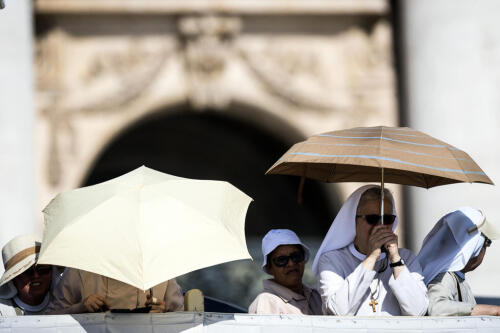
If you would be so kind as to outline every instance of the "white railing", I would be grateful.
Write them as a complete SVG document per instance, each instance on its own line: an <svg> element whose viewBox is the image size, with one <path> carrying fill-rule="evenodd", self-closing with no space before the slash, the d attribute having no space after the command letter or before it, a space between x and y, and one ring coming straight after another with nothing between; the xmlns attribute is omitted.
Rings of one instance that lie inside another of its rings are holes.
<svg viewBox="0 0 500 333"><path fill-rule="evenodd" d="M90 332L94 333L115 332L197 332L235 332L240 333L253 332L284 332L288 333L319 332L442 332L500 332L500 318L487 316L479 317L346 317L324 316L272 315L261 315L206 313L180 312L163 314L91 314L43 316L0 317L0 332L46 333L53 332L63 333Z"/></svg>

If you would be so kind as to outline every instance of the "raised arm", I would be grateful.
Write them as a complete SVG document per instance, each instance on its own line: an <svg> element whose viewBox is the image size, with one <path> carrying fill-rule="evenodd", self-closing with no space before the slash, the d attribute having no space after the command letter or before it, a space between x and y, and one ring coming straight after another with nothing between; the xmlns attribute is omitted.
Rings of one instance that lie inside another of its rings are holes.
<svg viewBox="0 0 500 333"><path fill-rule="evenodd" d="M418 261L414 255L407 249L399 249L401 257L405 260L405 265L392 268L398 270L397 274L390 275L389 286L398 301L402 315L421 316L426 314L429 302L427 295L427 289L423 281L422 270Z"/></svg>
<svg viewBox="0 0 500 333"><path fill-rule="evenodd" d="M318 282L323 305L323 310L325 314L342 315L355 315L363 299L365 299L369 289L369 287L375 276L376 272L372 270L367 270L361 262L352 273L344 277L344 271L341 266L342 261L336 256L334 252L327 252L321 256L318 267L319 271Z"/></svg>
<svg viewBox="0 0 500 333"><path fill-rule="evenodd" d="M84 299L82 297L82 288L83 282L79 270L70 268L67 268L65 271L61 280L52 293L52 300L47 309L46 314L70 314L94 312L104 311L109 308L106 299L102 296L95 294L90 295Z"/></svg>

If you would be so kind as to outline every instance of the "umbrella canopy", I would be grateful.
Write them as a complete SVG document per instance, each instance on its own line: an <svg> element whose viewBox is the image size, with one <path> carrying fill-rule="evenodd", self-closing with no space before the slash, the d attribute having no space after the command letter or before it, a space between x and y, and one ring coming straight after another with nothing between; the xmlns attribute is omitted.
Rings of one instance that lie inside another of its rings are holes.
<svg viewBox="0 0 500 333"><path fill-rule="evenodd" d="M467 153L448 144L423 133L406 127L380 127L362 127L336 131L315 135L302 142L295 144L268 170L266 174L277 174L294 175L329 182L385 182L429 188L436 186L462 182L494 184Z"/></svg>
<svg viewBox="0 0 500 333"><path fill-rule="evenodd" d="M76 268L106 276L145 290L162 282L197 269L229 261L241 259L251 259L246 246L244 229L245 217L251 198L227 182L189 179L168 175L143 166L129 173L106 182L62 193L55 197L44 210L45 224L39 263L58 265Z"/></svg>

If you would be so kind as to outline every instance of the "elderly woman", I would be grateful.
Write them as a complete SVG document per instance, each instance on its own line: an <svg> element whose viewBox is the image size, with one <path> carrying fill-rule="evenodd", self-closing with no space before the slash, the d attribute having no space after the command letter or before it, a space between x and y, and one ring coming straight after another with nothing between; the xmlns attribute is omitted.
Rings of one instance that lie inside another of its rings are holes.
<svg viewBox="0 0 500 333"><path fill-rule="evenodd" d="M50 301L49 289L55 285L59 276L54 268L49 265L37 265L36 263L40 249L41 243L39 239L33 235L23 235L15 238L8 242L2 249L2 254L5 271L0 280L0 316L31 315L43 314Z"/></svg>
<svg viewBox="0 0 500 333"><path fill-rule="evenodd" d="M313 271L317 276L325 314L337 315L368 315L372 316L405 315L424 315L427 310L428 300L420 266L414 255L409 250L398 247L398 238L394 233L398 221L393 198L389 191L385 191L384 209L383 216L384 224L381 224L381 190L379 186L369 185L357 189L345 202L332 224L314 260ZM382 253L381 246L387 251Z"/></svg>
<svg viewBox="0 0 500 333"><path fill-rule="evenodd" d="M305 263L309 258L310 252L307 246L304 245L293 231L286 229L273 229L266 234L262 241L262 250L264 258L262 268L265 272L273 276L273 279L263 280L263 292L257 296L249 308L249 313L262 314L293 314L322 315L321 303L321 299L317 291L303 284L302 279Z"/></svg>
<svg viewBox="0 0 500 333"><path fill-rule="evenodd" d="M489 223L481 211L468 207L464 207L448 214L441 218L425 238L420 252L417 257L422 266L425 282L428 286L429 307L428 314L434 316L500 315L500 306L477 304L470 288L465 279L465 274L475 269L481 264L487 248L492 243L489 238L497 238L497 233Z"/></svg>

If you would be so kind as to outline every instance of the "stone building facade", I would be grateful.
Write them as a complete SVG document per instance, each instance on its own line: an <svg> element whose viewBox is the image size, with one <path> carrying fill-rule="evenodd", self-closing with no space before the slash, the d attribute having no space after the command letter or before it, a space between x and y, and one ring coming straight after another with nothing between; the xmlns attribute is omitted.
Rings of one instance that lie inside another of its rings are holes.
<svg viewBox="0 0 500 333"><path fill-rule="evenodd" d="M243 0L239 1L223 0L202 1L196 0L98 0L38 0L34 2L36 30L36 164L40 208L59 192L99 181L124 171L145 156L156 157L162 153L170 155L168 143L157 151L146 152L154 141L173 141L185 151L205 150L203 145L212 135L197 138L198 145L188 143L195 133L210 131L219 140L211 146L221 145L236 162L214 148L197 169L187 155L179 155L175 162L155 159L152 166L170 172L190 170L180 176L224 178L224 173L232 174L230 169L251 168L253 157L270 166L290 144L316 133L349 127L398 124L391 27L388 2L383 0ZM326 186L312 184L311 189L321 186L320 205L336 207L355 186L351 183ZM256 208L263 191L251 188L252 176L244 183L245 173L236 173L232 182L254 197ZM317 240L333 218L335 208L322 215L303 215L301 219L321 219L325 225L310 237ZM272 208L266 207L249 216L248 225ZM259 150L256 141L268 151L265 158L251 152ZM289 201L294 201L294 188L282 183L281 188L291 193ZM217 158L222 158L227 169L218 173ZM258 243L255 237L253 257L258 258ZM246 142L238 147L239 135L244 133ZM314 211L317 207L305 200L306 209ZM150 141L136 139L152 133ZM262 141L263 137L273 138L273 144ZM249 239L262 233L250 232ZM229 130L234 125L245 130ZM240 152L245 144L248 154ZM206 167L212 172L197 171ZM281 218L272 215L270 222ZM184 130L188 123L195 127ZM273 196L261 199L272 201Z"/></svg>

